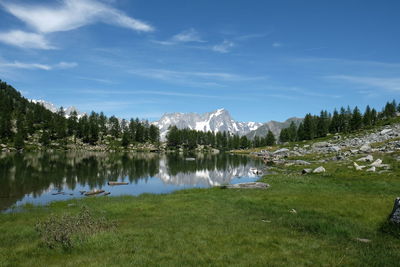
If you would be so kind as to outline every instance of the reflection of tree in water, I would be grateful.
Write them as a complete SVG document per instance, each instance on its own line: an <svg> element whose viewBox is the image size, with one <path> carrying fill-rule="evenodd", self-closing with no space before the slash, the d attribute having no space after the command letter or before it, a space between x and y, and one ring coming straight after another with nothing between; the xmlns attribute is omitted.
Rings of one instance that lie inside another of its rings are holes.
<svg viewBox="0 0 400 267"><path fill-rule="evenodd" d="M186 157L175 153L173 154L167 154L166 158L167 158L168 173L171 175L176 175L181 172L188 173L205 170L211 171L216 170L225 171L229 169L235 168L241 165L246 165L250 162L248 157L234 156L224 153L218 154L203 154L195 155L195 160L184 160L190 158L190 154Z"/></svg>
<svg viewBox="0 0 400 267"><path fill-rule="evenodd" d="M206 170L212 171L217 169L222 171L242 165L247 165L249 160L247 157L232 156L227 154L212 155L208 154L202 155L195 155L196 160L185 160L185 156L177 154L168 154L164 156L151 153L113 153L91 152L56 152L50 153L40 152L28 153L22 153L0 154L0 209L7 208L28 194L39 196L53 188L61 190L66 187L73 190L80 186L87 186L91 188L100 188L109 181L118 180L128 181L132 183L138 183L140 179L146 179L157 176L160 171L160 161L167 165L169 175L175 175L179 173L191 173Z"/></svg>

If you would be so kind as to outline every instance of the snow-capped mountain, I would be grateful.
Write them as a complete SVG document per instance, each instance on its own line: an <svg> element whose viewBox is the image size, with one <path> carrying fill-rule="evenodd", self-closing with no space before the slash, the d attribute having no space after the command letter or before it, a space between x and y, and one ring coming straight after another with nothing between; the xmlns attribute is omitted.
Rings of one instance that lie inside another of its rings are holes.
<svg viewBox="0 0 400 267"><path fill-rule="evenodd" d="M59 111L61 107L60 108L56 107L53 103L42 100L29 100L33 103L39 104L46 108L54 113L55 113ZM71 114L71 113L75 111L78 115L78 119L79 118L85 115L87 113L83 113L78 110L73 106L69 106L71 107L64 108L65 116L68 118Z"/></svg>
<svg viewBox="0 0 400 267"><path fill-rule="evenodd" d="M228 111L224 109L215 110L217 111L202 114L192 113L176 113L164 114L159 121L153 122L153 124L159 127L160 131L161 140L165 140L166 135L170 126L174 125L181 129L187 128L200 131L228 132L233 134L244 135L251 131L255 130L262 125L262 123L252 122L238 122L234 121Z"/></svg>

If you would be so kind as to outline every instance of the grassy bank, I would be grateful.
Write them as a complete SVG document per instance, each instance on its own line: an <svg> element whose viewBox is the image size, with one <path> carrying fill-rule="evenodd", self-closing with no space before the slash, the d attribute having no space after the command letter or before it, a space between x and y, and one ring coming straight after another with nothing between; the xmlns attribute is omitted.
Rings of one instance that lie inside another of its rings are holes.
<svg viewBox="0 0 400 267"><path fill-rule="evenodd" d="M400 261L400 238L383 232L379 229L392 209L394 198L400 195L400 180L397 162L388 160L393 167L392 172L382 174L361 172L350 169L344 164L331 163L326 165L327 174L303 176L298 174L296 167L262 179L272 186L266 190L197 189L185 190L167 195L144 195L137 197L99 197L53 203L45 207L27 207L25 212L10 214L0 214L0 266L40 266L63 265L69 266L144 265L211 265L215 266L230 265L250 266L257 265L312 265L397 266ZM36 222L61 213L77 214L82 206L87 206L97 216L103 216L117 225L113 228L90 236L86 241L76 242L72 248L67 250L60 248L50 249L42 243L35 229ZM370 239L369 243L359 242L357 238ZM297 213L290 212L293 208Z"/></svg>

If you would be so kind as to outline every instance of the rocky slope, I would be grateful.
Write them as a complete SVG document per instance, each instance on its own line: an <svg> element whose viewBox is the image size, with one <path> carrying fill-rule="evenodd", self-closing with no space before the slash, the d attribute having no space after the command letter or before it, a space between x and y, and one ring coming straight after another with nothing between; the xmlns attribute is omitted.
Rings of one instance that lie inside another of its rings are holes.
<svg viewBox="0 0 400 267"><path fill-rule="evenodd" d="M269 130L271 130L274 135L278 138L280 133L282 129L287 128L289 127L292 121L294 122L297 127L301 122L304 119L292 117L294 118L290 118L283 122L271 121L265 123L261 126L254 130L253 130L246 134L246 136L250 139L254 139L255 136L264 137L265 137Z"/></svg>

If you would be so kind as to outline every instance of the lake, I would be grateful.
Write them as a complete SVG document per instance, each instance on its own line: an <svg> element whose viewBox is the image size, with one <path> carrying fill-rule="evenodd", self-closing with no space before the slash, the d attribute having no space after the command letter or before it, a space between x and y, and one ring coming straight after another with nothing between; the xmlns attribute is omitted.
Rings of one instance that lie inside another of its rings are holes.
<svg viewBox="0 0 400 267"><path fill-rule="evenodd" d="M249 157L224 153L216 154L197 154L185 155L179 154L131 153L79 152L28 152L24 153L0 153L0 211L10 211L27 203L41 205L54 201L85 197L82 193L98 189L110 193L109 196L130 195L138 195L144 193L169 193L179 189L194 188L203 188L234 183L254 181L260 178L250 169L262 167L262 161ZM129 183L126 185L111 186L107 184L110 180ZM105 197L102 193L94 197Z"/></svg>

